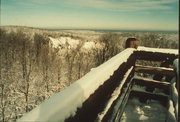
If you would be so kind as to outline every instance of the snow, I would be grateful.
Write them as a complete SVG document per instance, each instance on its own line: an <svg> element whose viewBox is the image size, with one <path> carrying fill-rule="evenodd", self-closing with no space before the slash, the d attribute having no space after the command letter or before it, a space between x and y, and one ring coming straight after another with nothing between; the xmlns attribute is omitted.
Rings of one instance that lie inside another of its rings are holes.
<svg viewBox="0 0 180 122"><path fill-rule="evenodd" d="M82 47L86 49L91 49L96 47L95 42L89 41L90 42L85 42Z"/></svg>
<svg viewBox="0 0 180 122"><path fill-rule="evenodd" d="M137 50L140 51L154 52L165 53L169 54L173 54L178 55L178 50L177 49L173 49L159 48L152 48L148 47L138 46Z"/></svg>
<svg viewBox="0 0 180 122"><path fill-rule="evenodd" d="M133 85L132 88L132 90L141 91L147 91L145 89L147 88L145 86Z"/></svg>
<svg viewBox="0 0 180 122"><path fill-rule="evenodd" d="M178 81L179 79L179 60L177 59L175 59L173 63L174 69L176 71L177 75L177 77L174 77L171 81L171 95L174 107L175 110L173 111L175 114L176 118L178 118L178 92L176 86L177 82L180 82Z"/></svg>
<svg viewBox="0 0 180 122"><path fill-rule="evenodd" d="M179 74L179 59L175 59L173 62L173 65L175 70L177 74ZM178 76L180 75L176 75Z"/></svg>
<svg viewBox="0 0 180 122"><path fill-rule="evenodd" d="M174 107L175 111L174 109L173 114L174 112L177 119L178 115L178 92L176 88L176 78L174 77L171 81L171 98L173 102Z"/></svg>
<svg viewBox="0 0 180 122"><path fill-rule="evenodd" d="M57 38L49 37L49 40L50 38L52 44L54 48L60 48L58 47L67 45L69 49L71 48L75 48L79 45L81 45L80 40L71 38L72 37L61 37ZM91 50L89 49L95 48L99 48L102 46L98 43L93 42L95 41L88 41L83 43L82 41L82 49Z"/></svg>
<svg viewBox="0 0 180 122"><path fill-rule="evenodd" d="M65 37L55 38L49 37L49 38L51 41L53 45L53 47L57 48L61 45L69 44L67 45L71 46L69 47L76 48L79 43L79 40L75 39L73 39L70 37Z"/></svg>
<svg viewBox="0 0 180 122"><path fill-rule="evenodd" d="M113 74L123 62L126 62L129 57L134 51L136 49L130 48L128 48L112 58L103 64L92 70L83 77L72 84L68 87L66 88L62 91L54 95L49 99L44 102L30 112L26 114L21 118L17 121L20 122L29 121L33 122L38 121L63 121L70 116L75 114L76 111L78 107L81 107L84 101L89 98L90 95L94 93L94 91L108 79L109 79L112 74L113 76Z"/></svg>
<svg viewBox="0 0 180 122"><path fill-rule="evenodd" d="M125 108L125 109L120 121L123 122L137 122L141 121L146 122L164 122L166 118L166 112L167 114L166 110L167 111L165 107L161 105L158 101L154 100L149 100L147 104L141 103L138 98L133 98L129 100L126 107Z"/></svg>
<svg viewBox="0 0 180 122"><path fill-rule="evenodd" d="M169 100L169 104L168 115L167 120L168 118L168 122L176 122L176 119L174 111L175 111L174 108L172 100Z"/></svg>

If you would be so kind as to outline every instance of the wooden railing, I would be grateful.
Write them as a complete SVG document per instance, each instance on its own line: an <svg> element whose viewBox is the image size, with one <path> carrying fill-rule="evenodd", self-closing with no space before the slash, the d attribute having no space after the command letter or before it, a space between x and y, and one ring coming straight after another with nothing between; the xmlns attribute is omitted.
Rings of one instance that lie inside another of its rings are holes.
<svg viewBox="0 0 180 122"><path fill-rule="evenodd" d="M33 122L42 121L53 121L64 122L62 121L71 122L82 122L105 121L115 121L118 117L122 113L128 98L130 93L130 89L134 80L133 81L134 73L138 70L144 71L142 67L140 67L135 69L135 64L137 59L140 60L161 61L160 62L168 59L173 61L178 58L178 50L162 49L151 48L143 47L139 47L137 50L132 48L126 49L109 60L96 68L94 68L82 78L78 80L62 91L54 95L34 109L30 112L26 114L21 118L16 121L20 122L29 121ZM170 70L171 75L175 75L171 69L165 69L162 73L168 74L169 70ZM157 69L152 69L145 72L150 72L160 71ZM174 100L174 106L177 106L178 104L177 100ZM178 116L176 115L176 121ZM173 88L177 90L174 86ZM179 110L175 110L176 112L175 113ZM176 95L173 96L177 97Z"/></svg>

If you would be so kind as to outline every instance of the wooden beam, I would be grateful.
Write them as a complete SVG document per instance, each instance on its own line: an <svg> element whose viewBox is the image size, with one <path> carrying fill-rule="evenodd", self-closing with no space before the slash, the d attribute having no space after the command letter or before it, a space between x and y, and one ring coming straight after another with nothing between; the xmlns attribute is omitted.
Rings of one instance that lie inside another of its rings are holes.
<svg viewBox="0 0 180 122"><path fill-rule="evenodd" d="M113 114L112 118L114 118L110 120L116 121L119 120L119 122L122 115L126 105L129 98L130 92L131 92L132 82L132 78L131 81L127 84L127 88L124 89L124 94L122 94L118 100L114 109L117 109L118 108L117 112L115 113L117 114Z"/></svg>
<svg viewBox="0 0 180 122"><path fill-rule="evenodd" d="M162 89L165 93L169 95L170 93L170 83L166 82L162 82L150 79L146 78L142 78L140 77L138 78L134 78L133 81L135 85L145 86L153 89L156 88Z"/></svg>
<svg viewBox="0 0 180 122"><path fill-rule="evenodd" d="M141 60L156 61L160 61L161 62L167 59L167 58L173 61L174 59L178 58L178 55L176 54L169 54L160 52L156 52L146 51L139 50L135 52L135 54L137 58L137 59Z"/></svg>
<svg viewBox="0 0 180 122"><path fill-rule="evenodd" d="M175 76L175 73L173 69L171 68L159 67L145 66L140 65L136 65L135 68L135 72L145 73L152 74L157 74L169 76Z"/></svg>

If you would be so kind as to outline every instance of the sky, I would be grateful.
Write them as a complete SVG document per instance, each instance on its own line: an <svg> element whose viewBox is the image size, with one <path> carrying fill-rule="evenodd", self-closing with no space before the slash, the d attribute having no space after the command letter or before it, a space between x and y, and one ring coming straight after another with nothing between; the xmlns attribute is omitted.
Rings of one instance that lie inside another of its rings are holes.
<svg viewBox="0 0 180 122"><path fill-rule="evenodd" d="M32 27L55 28L66 28L89 29L108 29L131 30L157 30L178 31L179 19L178 15L179 5L178 0L1 0L1 21L0 25L9 25L28 26Z"/></svg>

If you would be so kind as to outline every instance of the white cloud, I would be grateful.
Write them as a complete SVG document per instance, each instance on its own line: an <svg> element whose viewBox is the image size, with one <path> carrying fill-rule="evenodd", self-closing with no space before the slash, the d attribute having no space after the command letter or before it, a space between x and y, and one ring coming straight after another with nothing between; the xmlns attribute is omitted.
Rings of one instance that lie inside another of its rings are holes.
<svg viewBox="0 0 180 122"><path fill-rule="evenodd" d="M31 8L35 6L48 6L49 4L49 3L58 5L65 5L71 7L87 7L99 9L111 11L135 11L152 10L171 10L172 8L172 6L167 5L169 4L178 3L178 0L8 0L22 6L31 7ZM5 0L1 0L4 1L5 3Z"/></svg>
<svg viewBox="0 0 180 122"><path fill-rule="evenodd" d="M76 0L76 2L73 1L75 0L67 0L67 4L68 4L81 7L89 7L93 8L102 9L113 11L132 11L149 10L169 10L173 8L167 4L170 4L178 1L176 0L123 0L119 1L115 0Z"/></svg>

